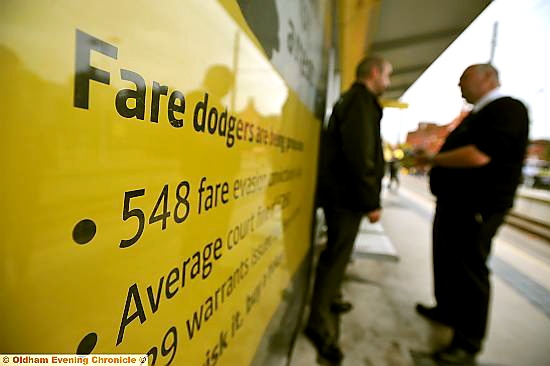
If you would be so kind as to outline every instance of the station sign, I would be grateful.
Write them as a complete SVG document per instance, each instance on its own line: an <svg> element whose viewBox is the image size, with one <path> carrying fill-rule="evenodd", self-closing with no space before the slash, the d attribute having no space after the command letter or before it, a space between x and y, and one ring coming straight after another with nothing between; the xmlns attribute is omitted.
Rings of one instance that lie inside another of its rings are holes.
<svg viewBox="0 0 550 366"><path fill-rule="evenodd" d="M309 251L320 124L311 106L272 63L236 1L164 1L160 3L97 0L92 2L7 1L0 12L0 58L2 119L0 153L2 157L0 255L0 354L147 354L150 365L249 365L273 315L285 300L285 292Z"/></svg>

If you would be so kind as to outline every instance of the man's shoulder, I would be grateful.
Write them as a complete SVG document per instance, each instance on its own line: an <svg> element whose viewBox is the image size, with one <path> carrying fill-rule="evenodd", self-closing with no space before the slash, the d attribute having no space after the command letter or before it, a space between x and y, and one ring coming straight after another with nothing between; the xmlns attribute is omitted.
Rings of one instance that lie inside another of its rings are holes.
<svg viewBox="0 0 550 366"><path fill-rule="evenodd" d="M529 114L524 102L509 96L505 96L497 99L488 104L473 117L477 120L483 121L483 123L475 123L476 126L493 130L496 129L500 131L508 131L509 133L527 135L529 128Z"/></svg>
<svg viewBox="0 0 550 366"><path fill-rule="evenodd" d="M362 84L356 82L347 90L343 93L333 106L332 114L336 114L340 117L350 112L354 113L358 110L357 106L361 105L370 110L372 108L376 107L380 108L376 97Z"/></svg>
<svg viewBox="0 0 550 366"><path fill-rule="evenodd" d="M485 109L492 109L511 108L526 109L525 104L521 101L520 100L510 96L503 96L501 97L496 99L491 102L487 105Z"/></svg>
<svg viewBox="0 0 550 366"><path fill-rule="evenodd" d="M378 104L376 96L364 85L356 82L345 92L342 96L345 102L352 104L356 103L367 104Z"/></svg>
<svg viewBox="0 0 550 366"><path fill-rule="evenodd" d="M519 119L524 120L528 120L528 112L525 104L521 101L515 98L508 96L504 96L499 98L492 101L483 108L477 113L481 119L488 118L492 119L497 118L512 119L517 120Z"/></svg>
<svg viewBox="0 0 550 366"><path fill-rule="evenodd" d="M344 92L336 102L334 106L336 108L341 108L346 105L359 98L361 98L361 95L365 92L366 88L361 86L363 85L358 83L354 83L351 87Z"/></svg>

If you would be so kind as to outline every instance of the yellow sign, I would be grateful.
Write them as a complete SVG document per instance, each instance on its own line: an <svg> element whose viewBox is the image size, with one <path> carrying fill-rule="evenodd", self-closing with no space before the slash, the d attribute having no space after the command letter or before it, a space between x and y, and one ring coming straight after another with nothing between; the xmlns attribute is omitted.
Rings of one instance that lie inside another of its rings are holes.
<svg viewBox="0 0 550 366"><path fill-rule="evenodd" d="M398 100L392 99L387 99L381 98L380 101L381 105L385 108L390 108L407 109L409 106L409 104Z"/></svg>
<svg viewBox="0 0 550 366"><path fill-rule="evenodd" d="M161 3L120 1L66 2L9 1L0 7L0 71L4 86L0 92L3 113L0 150L2 156L0 278L0 353L147 354L151 365L249 365L268 323L283 300L283 294L309 249L320 122L264 55L239 14L231 14L227 9L236 9L233 2L167 1Z"/></svg>

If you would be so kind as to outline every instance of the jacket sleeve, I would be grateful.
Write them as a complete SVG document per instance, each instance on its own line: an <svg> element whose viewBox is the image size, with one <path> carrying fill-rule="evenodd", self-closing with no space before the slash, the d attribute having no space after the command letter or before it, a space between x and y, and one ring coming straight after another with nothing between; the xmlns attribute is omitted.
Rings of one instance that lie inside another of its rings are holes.
<svg viewBox="0 0 550 366"><path fill-rule="evenodd" d="M379 190L379 183L376 174L376 148L377 144L375 140L380 135L376 131L378 124L376 107L371 101L367 100L356 94L351 97L342 116L340 128L340 132L342 139L342 145L345 161L350 170L351 175L355 181L351 182L362 206L371 211L380 207Z"/></svg>

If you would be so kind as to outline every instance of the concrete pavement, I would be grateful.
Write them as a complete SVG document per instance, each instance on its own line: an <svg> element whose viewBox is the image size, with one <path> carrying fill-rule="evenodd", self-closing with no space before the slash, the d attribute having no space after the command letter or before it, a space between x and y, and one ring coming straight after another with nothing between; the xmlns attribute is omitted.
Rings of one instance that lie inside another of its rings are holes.
<svg viewBox="0 0 550 366"><path fill-rule="evenodd" d="M390 242L389 255L365 255L365 246L356 245L356 251L348 269L343 289L344 297L354 303L354 309L342 317L341 344L345 354L344 366L372 365L377 366L435 366L429 354L447 343L452 335L450 329L430 322L415 313L414 306L416 302L433 303L431 265L431 225L433 202L420 192L426 187L424 182L412 177L404 177L404 184L397 193L385 192L383 219L379 228L365 227L363 231L370 235L381 236ZM550 246L508 227L503 227L495 240L491 262L493 291L491 318L485 347L478 360L478 366L496 365L515 366L550 366L550 309ZM296 342L290 366L317 365L315 350L304 336L300 335Z"/></svg>

